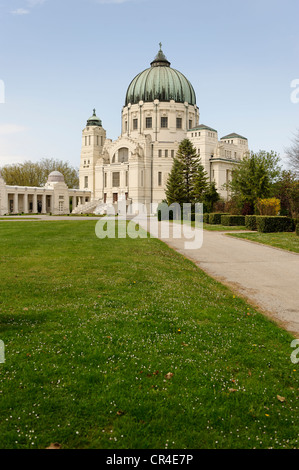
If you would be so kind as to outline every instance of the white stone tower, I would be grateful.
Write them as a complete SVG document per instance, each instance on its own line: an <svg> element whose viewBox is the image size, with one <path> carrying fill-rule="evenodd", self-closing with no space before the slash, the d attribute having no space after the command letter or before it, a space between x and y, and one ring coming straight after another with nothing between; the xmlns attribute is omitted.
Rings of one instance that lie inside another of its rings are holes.
<svg viewBox="0 0 299 470"><path fill-rule="evenodd" d="M104 144L106 139L106 132L102 126L102 122L96 115L96 111L94 108L92 117L88 118L87 124L82 133L82 145L80 169L79 175L80 179L80 188L91 190L93 195L95 192L95 169L96 163L102 153Z"/></svg>

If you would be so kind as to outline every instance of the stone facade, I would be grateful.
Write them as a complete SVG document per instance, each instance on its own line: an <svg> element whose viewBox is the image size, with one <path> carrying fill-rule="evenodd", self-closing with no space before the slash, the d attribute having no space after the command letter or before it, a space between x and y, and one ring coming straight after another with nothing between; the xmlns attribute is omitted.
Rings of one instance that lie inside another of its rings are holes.
<svg viewBox="0 0 299 470"><path fill-rule="evenodd" d="M70 214L70 199L72 203L73 210L79 210L81 206L86 206L91 200L91 191L87 190L69 189L65 183L63 175L58 172L52 172L49 176L47 183L42 187L8 186L0 173L0 215L25 213L23 214L42 214L51 213L54 215Z"/></svg>
<svg viewBox="0 0 299 470"><path fill-rule="evenodd" d="M135 77L129 86L121 115L121 135L115 142L107 138L101 120L94 114L87 122L82 134L82 147L80 169L80 188L90 190L92 199L98 207L98 212L104 212L110 204L116 205L121 198L125 198L133 214L137 211L140 203L144 204L148 212L154 212L157 206L165 197L165 188L167 179L172 167L174 157L182 140L188 137L197 150L210 181L214 181L221 196L226 199L228 195L223 185L229 181L233 169L248 152L248 140L237 134L231 134L218 140L218 132L212 128L201 124L199 110L195 101L196 97L191 84L181 73L171 68L161 49L149 68Z"/></svg>

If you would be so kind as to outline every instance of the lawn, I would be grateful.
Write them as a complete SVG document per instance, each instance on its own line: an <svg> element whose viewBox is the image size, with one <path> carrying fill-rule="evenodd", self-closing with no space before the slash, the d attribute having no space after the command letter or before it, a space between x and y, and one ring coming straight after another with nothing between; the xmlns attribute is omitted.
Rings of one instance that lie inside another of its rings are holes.
<svg viewBox="0 0 299 470"><path fill-rule="evenodd" d="M227 231L225 232L234 231L240 231L244 230L245 231L247 230L245 226L229 226L209 224L203 223L203 229L210 231Z"/></svg>
<svg viewBox="0 0 299 470"><path fill-rule="evenodd" d="M225 287L210 278L191 262L156 239L97 239L94 234L95 221L84 220L69 222L13 222L0 225L1 264L0 339L4 341L6 362L0 366L0 448L45 448L56 441L64 448L146 449L251 448L298 448L298 368L290 361L292 336L278 327Z"/></svg>
<svg viewBox="0 0 299 470"><path fill-rule="evenodd" d="M246 239L260 243L283 249L294 252L299 253L299 237L294 233L281 232L279 233L267 233L253 232L255 233L235 234L230 234L230 236Z"/></svg>

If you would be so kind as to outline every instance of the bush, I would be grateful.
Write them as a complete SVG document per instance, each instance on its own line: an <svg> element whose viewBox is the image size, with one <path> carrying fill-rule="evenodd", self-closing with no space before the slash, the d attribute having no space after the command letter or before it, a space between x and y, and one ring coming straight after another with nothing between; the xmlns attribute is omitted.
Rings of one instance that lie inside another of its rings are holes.
<svg viewBox="0 0 299 470"><path fill-rule="evenodd" d="M221 218L221 224L225 226L244 226L245 224L245 216L239 215L222 215Z"/></svg>
<svg viewBox="0 0 299 470"><path fill-rule="evenodd" d="M256 217L258 216L252 215L246 215L245 218L245 225L248 230L256 231L257 230L257 226Z"/></svg>
<svg viewBox="0 0 299 470"><path fill-rule="evenodd" d="M276 216L279 212L281 208L280 200L276 198L268 198L266 199L258 199L257 204L257 208L259 212L260 215Z"/></svg>
<svg viewBox="0 0 299 470"><path fill-rule="evenodd" d="M211 214L207 213L204 213L203 216L203 222L207 224L209 224L209 215Z"/></svg>
<svg viewBox="0 0 299 470"><path fill-rule="evenodd" d="M299 224L297 224L296 227L296 235L299 236Z"/></svg>
<svg viewBox="0 0 299 470"><path fill-rule="evenodd" d="M230 214L218 213L212 213L210 214L209 215L209 224L218 225L222 224L221 223L221 217L224 215L228 215Z"/></svg>
<svg viewBox="0 0 299 470"><path fill-rule="evenodd" d="M257 230L262 233L281 232L290 232L294 231L294 223L291 217L271 216L256 216L257 226Z"/></svg>

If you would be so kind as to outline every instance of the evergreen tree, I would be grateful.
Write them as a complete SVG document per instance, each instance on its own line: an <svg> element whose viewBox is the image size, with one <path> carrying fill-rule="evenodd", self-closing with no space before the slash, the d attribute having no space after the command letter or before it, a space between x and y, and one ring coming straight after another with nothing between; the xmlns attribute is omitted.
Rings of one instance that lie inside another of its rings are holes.
<svg viewBox="0 0 299 470"><path fill-rule="evenodd" d="M166 193L167 201L169 205L175 202L180 204L197 202L202 195L206 182L204 171L203 167L199 164L199 158L195 149L189 139L184 139L181 143L173 163L173 166L166 185Z"/></svg>
<svg viewBox="0 0 299 470"><path fill-rule="evenodd" d="M204 195L208 188L208 176L204 169L204 167L199 163L195 174L194 177L194 188L193 193L194 201L197 202L203 202Z"/></svg>
<svg viewBox="0 0 299 470"><path fill-rule="evenodd" d="M213 207L216 202L220 200L220 197L217 191L215 184L215 182L212 182L207 185L207 188L203 195L202 201L204 205L204 211L208 212L212 212L213 211Z"/></svg>
<svg viewBox="0 0 299 470"><path fill-rule="evenodd" d="M174 158L172 169L168 177L166 185L166 192L165 190L168 205L175 203L183 204L186 200L186 192L184 183L183 172L183 168L181 162L176 158Z"/></svg>
<svg viewBox="0 0 299 470"><path fill-rule="evenodd" d="M195 178L198 170L199 160L196 150L189 139L184 139L181 143L178 150L176 157L181 164L182 171L185 190L185 200L182 202L190 203L194 203L194 196Z"/></svg>

